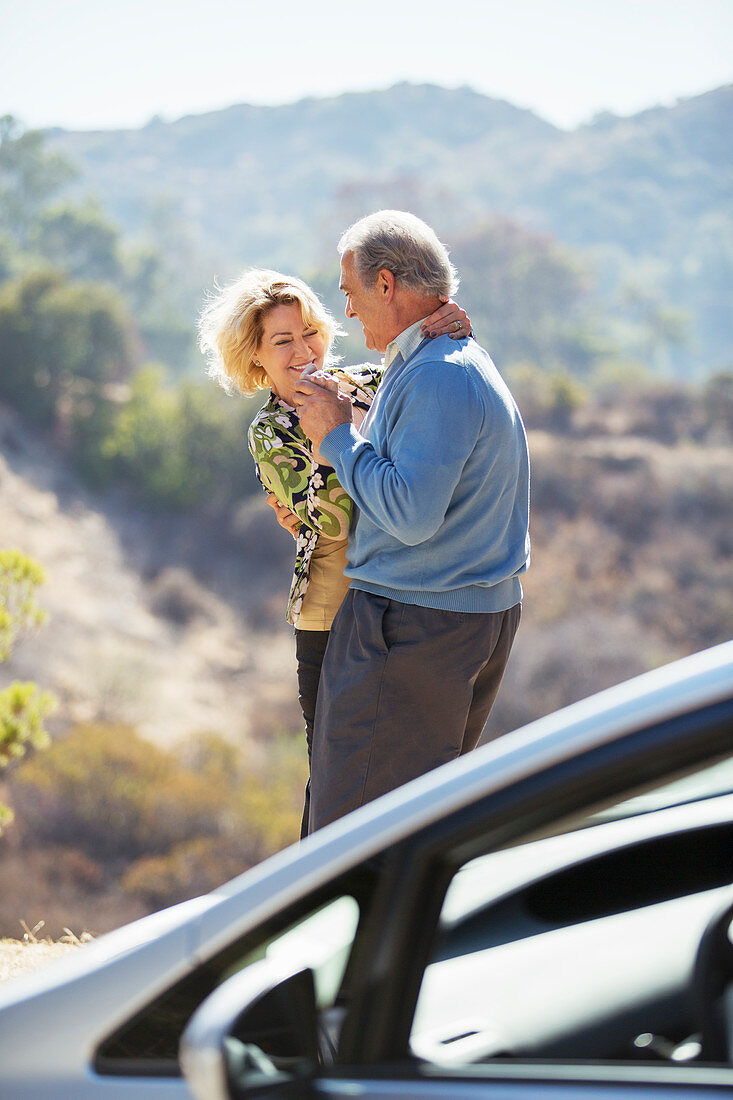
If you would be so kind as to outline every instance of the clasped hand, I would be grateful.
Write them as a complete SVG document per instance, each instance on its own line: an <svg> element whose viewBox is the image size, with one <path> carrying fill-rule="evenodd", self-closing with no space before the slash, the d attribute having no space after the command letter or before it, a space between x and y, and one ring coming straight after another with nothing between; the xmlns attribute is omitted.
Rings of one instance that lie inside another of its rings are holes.
<svg viewBox="0 0 733 1100"><path fill-rule="evenodd" d="M316 449L330 432L340 424L352 422L352 406L349 398L340 393L337 381L324 375L316 374L301 378L295 386L295 402L303 430Z"/></svg>

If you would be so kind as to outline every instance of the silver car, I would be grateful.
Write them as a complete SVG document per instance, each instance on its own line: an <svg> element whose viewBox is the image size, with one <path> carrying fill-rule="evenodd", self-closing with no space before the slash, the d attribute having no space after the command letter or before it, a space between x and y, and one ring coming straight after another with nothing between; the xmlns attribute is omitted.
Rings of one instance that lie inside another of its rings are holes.
<svg viewBox="0 0 733 1100"><path fill-rule="evenodd" d="M685 1100L733 1088L733 946L728 934L733 916L733 643L727 643L597 695L496 741L385 796L211 893L129 925L0 990L0 1100L136 1100L329 1097L524 1100Z"/></svg>

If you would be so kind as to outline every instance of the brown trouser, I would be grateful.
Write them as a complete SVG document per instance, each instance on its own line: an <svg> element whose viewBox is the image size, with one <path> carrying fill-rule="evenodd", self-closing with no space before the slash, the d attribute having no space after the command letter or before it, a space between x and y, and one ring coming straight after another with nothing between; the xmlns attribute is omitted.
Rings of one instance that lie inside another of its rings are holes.
<svg viewBox="0 0 733 1100"><path fill-rule="evenodd" d="M313 744L310 802L310 832L437 766L475 748L498 691L519 622L521 605L496 613L458 613L406 604L355 589L349 589L333 624L321 672Z"/></svg>

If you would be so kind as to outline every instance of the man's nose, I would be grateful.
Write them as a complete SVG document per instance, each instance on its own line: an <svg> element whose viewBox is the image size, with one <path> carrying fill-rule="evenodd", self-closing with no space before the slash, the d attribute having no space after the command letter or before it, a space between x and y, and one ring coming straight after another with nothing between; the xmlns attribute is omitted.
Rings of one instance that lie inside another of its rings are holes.
<svg viewBox="0 0 733 1100"><path fill-rule="evenodd" d="M351 319L357 316L351 305L350 299L347 299L345 309L345 314L347 318Z"/></svg>

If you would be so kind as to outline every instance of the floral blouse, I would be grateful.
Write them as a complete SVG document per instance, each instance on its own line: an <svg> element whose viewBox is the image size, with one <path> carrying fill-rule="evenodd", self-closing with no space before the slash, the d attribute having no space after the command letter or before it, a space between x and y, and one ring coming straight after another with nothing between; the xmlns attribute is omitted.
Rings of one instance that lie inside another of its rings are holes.
<svg viewBox="0 0 733 1100"><path fill-rule="evenodd" d="M271 492L301 519L301 524L296 540L296 557L286 614L287 621L296 626L308 585L311 556L321 533L332 539L346 539L352 515L352 501L340 484L332 467L314 461L310 442L301 428L297 411L271 391L269 399L253 420L248 433L249 448L255 462L258 479L266 492ZM332 367L325 370L338 381L340 390L349 397L353 405L365 411L369 408L384 370L383 365L366 365L346 368Z"/></svg>

